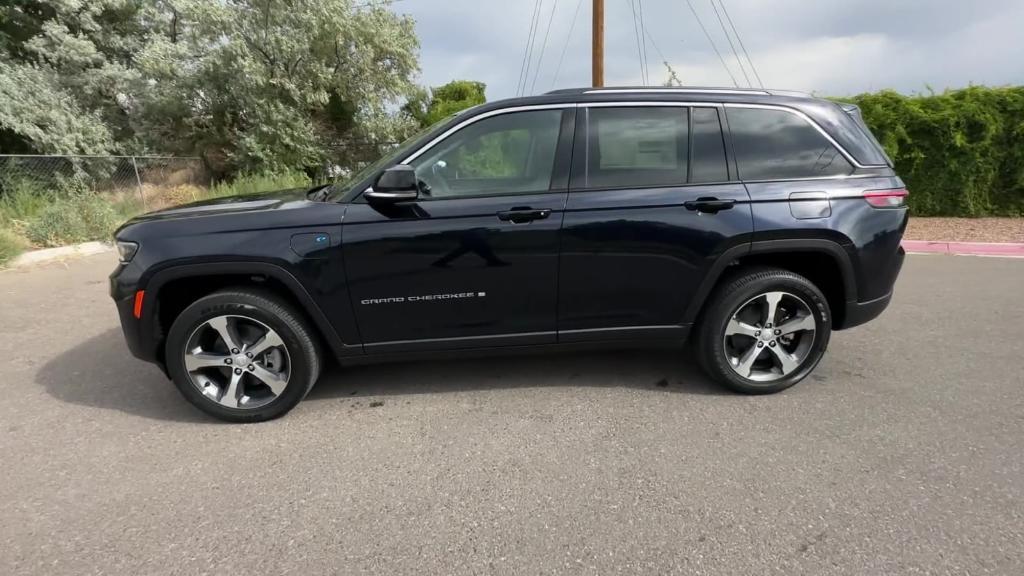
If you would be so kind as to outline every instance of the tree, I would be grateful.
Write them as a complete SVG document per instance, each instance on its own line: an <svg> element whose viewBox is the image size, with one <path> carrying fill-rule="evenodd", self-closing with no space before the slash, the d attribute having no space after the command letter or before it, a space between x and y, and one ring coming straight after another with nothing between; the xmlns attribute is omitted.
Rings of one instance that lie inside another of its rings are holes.
<svg viewBox="0 0 1024 576"><path fill-rule="evenodd" d="M328 162L346 165L400 137L408 128L408 121L389 111L415 91L411 76L418 70L417 43L412 20L382 8L356 9L351 0L230 0L222 2L179 0L173 3L175 32L151 43L140 57L139 66L152 86L141 103L143 125L151 140L162 142L179 152L198 151L218 173L295 168L313 170Z"/></svg>
<svg viewBox="0 0 1024 576"><path fill-rule="evenodd" d="M445 85L433 88L429 93L425 90L419 90L409 101L404 108L423 127L429 126L462 110L486 102L485 91L486 87L485 83L465 80L455 80Z"/></svg>
<svg viewBox="0 0 1024 576"><path fill-rule="evenodd" d="M679 87L684 86L676 71L667 61L663 62L667 70L668 74L667 79L663 82L662 86L673 87Z"/></svg>
<svg viewBox="0 0 1024 576"><path fill-rule="evenodd" d="M0 79L4 85L4 96L14 100L0 110L0 143L4 150L30 151L44 153L102 153L117 148L115 141L129 146L133 136L130 124L131 96L138 87L139 78L132 61L149 39L148 22L158 20L159 12L154 2L146 0L12 0L0 9L0 57L5 62Z"/></svg>

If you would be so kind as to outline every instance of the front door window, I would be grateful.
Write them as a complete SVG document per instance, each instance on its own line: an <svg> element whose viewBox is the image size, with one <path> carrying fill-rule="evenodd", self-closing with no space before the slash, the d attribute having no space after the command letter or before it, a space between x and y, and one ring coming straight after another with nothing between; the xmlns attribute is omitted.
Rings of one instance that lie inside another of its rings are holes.
<svg viewBox="0 0 1024 576"><path fill-rule="evenodd" d="M522 194L545 192L549 189L559 134L561 109L518 112L498 115L475 122L455 133L411 162L422 185L425 199L491 195Z"/></svg>

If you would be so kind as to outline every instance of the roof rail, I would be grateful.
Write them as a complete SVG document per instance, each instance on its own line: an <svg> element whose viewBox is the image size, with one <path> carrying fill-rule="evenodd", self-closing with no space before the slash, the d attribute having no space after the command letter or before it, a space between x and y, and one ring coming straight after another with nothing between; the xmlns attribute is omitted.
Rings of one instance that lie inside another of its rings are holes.
<svg viewBox="0 0 1024 576"><path fill-rule="evenodd" d="M679 87L670 87L652 88L640 87L638 88L599 88L587 89L581 92L585 94L604 93L706 93L729 94L750 94L769 95L769 91L757 89L729 88L701 88Z"/></svg>

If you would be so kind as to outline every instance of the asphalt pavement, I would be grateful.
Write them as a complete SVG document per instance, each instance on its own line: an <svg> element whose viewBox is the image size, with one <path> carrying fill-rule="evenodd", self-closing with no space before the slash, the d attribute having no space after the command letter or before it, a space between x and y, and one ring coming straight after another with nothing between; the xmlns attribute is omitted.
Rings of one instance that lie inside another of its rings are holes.
<svg viewBox="0 0 1024 576"><path fill-rule="evenodd" d="M650 574L1024 574L1024 260L949 256L909 256L891 308L876 322L834 335L826 357L811 378L778 396L746 397L726 392L706 380L686 356L665 350L412 363L332 370L296 410L275 422L246 426L216 423L189 406L156 368L129 356L105 284L115 258L106 253L60 265L0 273L0 574Z"/></svg>

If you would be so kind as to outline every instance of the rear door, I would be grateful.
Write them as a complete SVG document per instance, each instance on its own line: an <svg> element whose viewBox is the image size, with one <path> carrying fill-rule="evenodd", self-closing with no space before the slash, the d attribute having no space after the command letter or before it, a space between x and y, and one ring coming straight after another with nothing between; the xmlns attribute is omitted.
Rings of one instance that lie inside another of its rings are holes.
<svg viewBox="0 0 1024 576"><path fill-rule="evenodd" d="M443 349L555 342L557 285L558 239L566 198L575 108L571 105L509 110L469 119L404 160L415 168L422 189L419 200L381 207L357 199L348 209L343 227L343 249L352 300L365 350L370 353L425 349Z"/></svg>
<svg viewBox="0 0 1024 576"><path fill-rule="evenodd" d="M562 235L559 294L559 341L684 337L688 321L688 308L711 265L728 249L748 242L752 227L749 196L731 168L722 129L724 121L721 107L666 103L615 104L580 104L573 158L573 170Z"/></svg>

